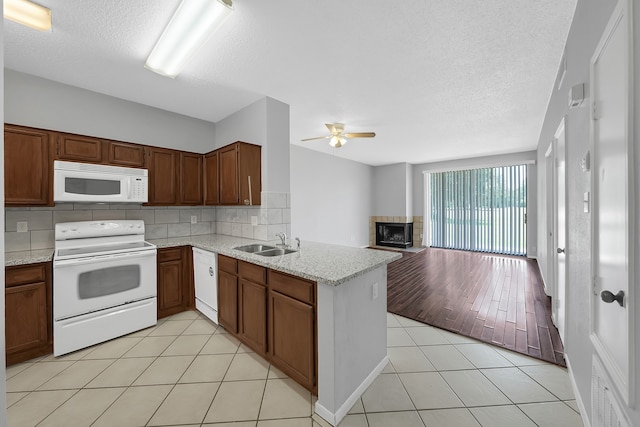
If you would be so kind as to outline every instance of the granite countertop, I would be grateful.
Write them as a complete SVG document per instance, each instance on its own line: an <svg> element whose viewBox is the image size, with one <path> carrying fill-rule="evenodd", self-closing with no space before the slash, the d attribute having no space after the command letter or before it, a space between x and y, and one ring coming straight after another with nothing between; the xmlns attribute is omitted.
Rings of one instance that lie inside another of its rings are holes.
<svg viewBox="0 0 640 427"><path fill-rule="evenodd" d="M269 244L275 246L276 242L266 242L236 237L213 234L149 240L159 248L189 245L205 250L218 253L311 280L331 285L338 285L400 258L402 254L394 252L302 241L300 251L294 253L273 257L265 257L232 249L238 246L255 243ZM52 261L53 255L53 249L12 252L5 252L5 266L12 266Z"/></svg>
<svg viewBox="0 0 640 427"><path fill-rule="evenodd" d="M400 258L402 254L394 252L351 247L303 241L299 252L273 257L266 257L233 249L237 246L255 243L269 244L275 246L275 242L266 242L221 235L211 234L206 235L150 240L149 242L155 244L160 248L165 247L188 245L205 250L218 253L307 279L330 285L337 285L341 284Z"/></svg>
<svg viewBox="0 0 640 427"><path fill-rule="evenodd" d="M41 250L22 251L12 252L5 252L5 266L12 266L30 264L52 261L54 249L43 249Z"/></svg>

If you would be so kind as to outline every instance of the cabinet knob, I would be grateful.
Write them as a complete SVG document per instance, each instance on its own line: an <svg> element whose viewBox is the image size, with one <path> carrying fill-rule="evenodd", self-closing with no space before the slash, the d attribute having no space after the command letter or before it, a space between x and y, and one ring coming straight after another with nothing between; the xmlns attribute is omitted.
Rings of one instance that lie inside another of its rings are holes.
<svg viewBox="0 0 640 427"><path fill-rule="evenodd" d="M601 292L601 299L606 303L611 303L615 301L617 301L620 306L622 307L623 305L625 293L621 290L616 294L615 295L611 292L607 290L605 290Z"/></svg>
<svg viewBox="0 0 640 427"><path fill-rule="evenodd" d="M565 253L565 249L563 248L557 248L557 253L560 254Z"/></svg>

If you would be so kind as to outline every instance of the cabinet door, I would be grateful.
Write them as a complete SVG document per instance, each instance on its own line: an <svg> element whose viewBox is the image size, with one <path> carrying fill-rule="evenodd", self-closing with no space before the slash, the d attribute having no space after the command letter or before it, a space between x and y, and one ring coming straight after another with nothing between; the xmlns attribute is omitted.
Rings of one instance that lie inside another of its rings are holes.
<svg viewBox="0 0 640 427"><path fill-rule="evenodd" d="M240 286L239 294L240 302L240 317L239 334L245 343L258 353L264 355L268 351L267 344L267 288L263 285L240 279Z"/></svg>
<svg viewBox="0 0 640 427"><path fill-rule="evenodd" d="M315 343L315 315L313 306L304 303L277 292L272 291L269 296L270 302L270 351L272 363L292 378L312 391L315 385L316 358Z"/></svg>
<svg viewBox="0 0 640 427"><path fill-rule="evenodd" d="M52 305L51 262L31 265L14 267L7 267L5 271L5 321L6 361L8 365L31 359L52 352Z"/></svg>
<svg viewBox="0 0 640 427"><path fill-rule="evenodd" d="M238 174L237 165L237 144L233 144L218 150L219 162L220 205L235 205L239 204Z"/></svg>
<svg viewBox="0 0 640 427"><path fill-rule="evenodd" d="M144 146L140 145L113 141L108 141L107 143L108 163L111 165L129 167L143 168L145 164L145 153Z"/></svg>
<svg viewBox="0 0 640 427"><path fill-rule="evenodd" d="M218 317L220 325L221 325L230 332L234 334L238 334L238 280L236 276L225 271L219 270L218 273Z"/></svg>
<svg viewBox="0 0 640 427"><path fill-rule="evenodd" d="M98 163L102 162L102 143L100 139L64 133L63 134L59 134L57 144L57 153L56 158L60 160L77 161L83 162Z"/></svg>
<svg viewBox="0 0 640 427"><path fill-rule="evenodd" d="M185 310L187 298L185 294L184 277L184 268L182 256L182 248L170 248L158 250L157 290L158 318L165 317Z"/></svg>
<svg viewBox="0 0 640 427"><path fill-rule="evenodd" d="M177 180L178 176L177 171L179 156L177 151L159 148L149 148L149 152L147 165L149 170L149 205L176 205L178 200L177 195Z"/></svg>
<svg viewBox="0 0 640 427"><path fill-rule="evenodd" d="M193 153L180 152L180 200L181 204L194 205L198 205L202 204L203 196L202 186L203 172L203 168L202 155Z"/></svg>
<svg viewBox="0 0 640 427"><path fill-rule="evenodd" d="M240 205L261 205L261 147L257 145L239 142L238 145L238 172L239 192L238 201Z"/></svg>
<svg viewBox="0 0 640 427"><path fill-rule="evenodd" d="M44 205L53 206L52 193L52 180L50 164L50 151L55 134L45 131L9 125L5 125L4 136L4 150L5 206L31 206Z"/></svg>
<svg viewBox="0 0 640 427"><path fill-rule="evenodd" d="M220 205L219 188L219 164L218 166L219 157L218 150L204 155L204 186L205 188L204 205Z"/></svg>

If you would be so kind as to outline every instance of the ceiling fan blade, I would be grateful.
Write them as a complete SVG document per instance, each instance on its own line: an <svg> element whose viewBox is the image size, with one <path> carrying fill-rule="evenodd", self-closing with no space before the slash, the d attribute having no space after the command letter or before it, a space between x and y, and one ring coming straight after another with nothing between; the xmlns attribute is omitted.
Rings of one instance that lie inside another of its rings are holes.
<svg viewBox="0 0 640 427"><path fill-rule="evenodd" d="M376 136L375 132L357 132L355 133L350 133L344 134L345 137L350 138L367 138L374 137Z"/></svg>
<svg viewBox="0 0 640 427"><path fill-rule="evenodd" d="M332 135L328 135L330 136L313 137L313 138L302 139L301 141L307 141L323 139L327 139L332 137Z"/></svg>

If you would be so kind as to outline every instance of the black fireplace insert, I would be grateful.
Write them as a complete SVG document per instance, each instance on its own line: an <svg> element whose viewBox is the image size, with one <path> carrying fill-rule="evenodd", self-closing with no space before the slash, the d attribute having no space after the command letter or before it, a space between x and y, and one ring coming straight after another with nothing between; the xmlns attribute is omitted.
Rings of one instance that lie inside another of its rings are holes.
<svg viewBox="0 0 640 427"><path fill-rule="evenodd" d="M413 233L413 223L396 223L376 222L376 246L382 246L404 248L412 247L413 243L412 239Z"/></svg>

